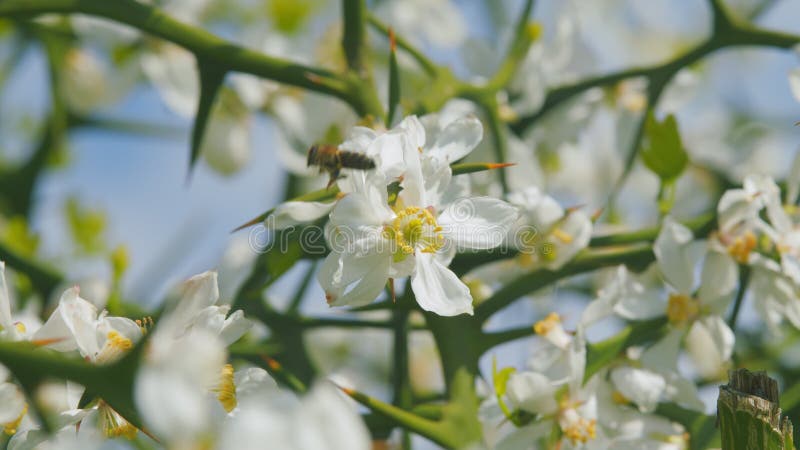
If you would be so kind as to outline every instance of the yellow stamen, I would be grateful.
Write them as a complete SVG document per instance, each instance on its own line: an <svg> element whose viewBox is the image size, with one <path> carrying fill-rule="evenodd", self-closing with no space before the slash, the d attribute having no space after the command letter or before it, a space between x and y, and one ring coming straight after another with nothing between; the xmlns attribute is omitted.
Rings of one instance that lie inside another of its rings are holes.
<svg viewBox="0 0 800 450"><path fill-rule="evenodd" d="M154 325L154 321L152 317L147 316L140 319L134 320L141 330L143 335L147 333Z"/></svg>
<svg viewBox="0 0 800 450"><path fill-rule="evenodd" d="M130 339L123 336L116 330L112 330L107 335L107 340L95 359L96 363L108 363L116 361L129 350L133 347L133 343Z"/></svg>
<svg viewBox="0 0 800 450"><path fill-rule="evenodd" d="M556 228L552 230L551 234L560 241L565 244L569 244L573 241L573 237L570 234L559 228Z"/></svg>
<svg viewBox="0 0 800 450"><path fill-rule="evenodd" d="M574 446L578 443L585 443L590 440L596 438L596 420L594 419L588 420L584 418L580 418L563 429L564 436L568 438Z"/></svg>
<svg viewBox="0 0 800 450"><path fill-rule="evenodd" d="M626 397L619 391L616 390L612 392L612 401L617 404L622 405L626 405L630 403L630 400Z"/></svg>
<svg viewBox="0 0 800 450"><path fill-rule="evenodd" d="M392 222L384 227L384 236L393 241L396 246L394 253L394 258L396 262L402 261L417 250L424 253L434 253L444 246L444 237L440 234L443 228L438 225L433 214L430 210L417 207L403 207L395 204L396 215Z"/></svg>
<svg viewBox="0 0 800 450"><path fill-rule="evenodd" d="M14 421L7 423L3 425L4 433L8 435L14 435L16 432L23 419L27 413L28 409L28 406L26 402L20 414Z"/></svg>
<svg viewBox="0 0 800 450"><path fill-rule="evenodd" d="M236 388L234 378L234 367L230 364L226 364L222 369L221 381L218 387L212 391L217 392L217 398L225 410L225 411L229 413L235 409L237 405Z"/></svg>
<svg viewBox="0 0 800 450"><path fill-rule="evenodd" d="M682 294L671 294L669 297L666 315L671 323L677 324L685 322L695 318L699 312L699 305L697 300Z"/></svg>
<svg viewBox="0 0 800 450"><path fill-rule="evenodd" d="M750 253L757 247L757 239L754 233L748 230L743 236L736 237L733 243L728 248L729 254L738 262L742 264L748 264Z"/></svg>
<svg viewBox="0 0 800 450"><path fill-rule="evenodd" d="M101 426L106 436L110 438L114 438L123 437L132 441L136 436L138 429L132 425L120 415L112 408L108 404L101 400L99 404L99 407Z"/></svg>
<svg viewBox="0 0 800 450"><path fill-rule="evenodd" d="M546 318L542 320L537 322L534 326L534 330L536 334L540 335L544 335L548 333L562 322L558 314L552 311Z"/></svg>
<svg viewBox="0 0 800 450"><path fill-rule="evenodd" d="M26 332L26 328L23 322L18 322L14 324L14 325L17 331L24 334Z"/></svg>

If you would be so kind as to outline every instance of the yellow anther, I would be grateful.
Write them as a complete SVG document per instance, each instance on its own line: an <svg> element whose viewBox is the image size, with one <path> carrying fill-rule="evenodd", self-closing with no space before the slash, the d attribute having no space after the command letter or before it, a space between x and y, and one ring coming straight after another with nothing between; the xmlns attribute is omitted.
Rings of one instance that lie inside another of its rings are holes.
<svg viewBox="0 0 800 450"><path fill-rule="evenodd" d="M565 244L569 244L573 241L573 237L570 234L559 228L554 228L551 233L554 237L560 241Z"/></svg>
<svg viewBox="0 0 800 450"><path fill-rule="evenodd" d="M596 438L596 420L594 419L588 420L584 418L580 418L573 422L562 430L565 437L567 437L573 445L580 443L585 443L590 440Z"/></svg>
<svg viewBox="0 0 800 450"><path fill-rule="evenodd" d="M126 352L132 348L133 344L132 340L123 336L117 330L112 330L107 335L106 341L103 347L97 355L94 362L101 363L108 363L116 361Z"/></svg>
<svg viewBox="0 0 800 450"><path fill-rule="evenodd" d="M3 425L4 430L5 434L10 435L14 435L16 432L24 417L27 414L28 408L27 402L23 408L20 414L14 421L4 424Z"/></svg>
<svg viewBox="0 0 800 450"><path fill-rule="evenodd" d="M553 312L547 315L545 319L537 322L533 327L536 334L540 335L544 335L548 333L561 323L560 317L557 313Z"/></svg>
<svg viewBox="0 0 800 450"><path fill-rule="evenodd" d="M99 409L101 426L106 436L110 438L116 438L123 437L132 441L136 436L138 429L131 424L120 415L112 408L108 404L101 400L99 404Z"/></svg>
<svg viewBox="0 0 800 450"><path fill-rule="evenodd" d="M630 400L626 397L625 397L620 391L616 390L612 392L612 401L617 404L622 405L626 405L630 403Z"/></svg>
<svg viewBox="0 0 800 450"><path fill-rule="evenodd" d="M738 236L728 248L729 254L738 262L742 264L748 264L750 253L757 247L757 239L754 233L748 230L743 236Z"/></svg>
<svg viewBox="0 0 800 450"><path fill-rule="evenodd" d="M16 322L14 325L17 331L24 334L26 332L26 328L24 324L25 323L20 322Z"/></svg>
<svg viewBox="0 0 800 450"><path fill-rule="evenodd" d="M222 369L221 380L219 386L212 390L217 393L217 398L225 410L225 411L229 413L235 409L237 405L236 388L234 378L234 367L230 364L226 364Z"/></svg>
<svg viewBox="0 0 800 450"><path fill-rule="evenodd" d="M682 323L693 319L699 314L699 304L697 300L682 294L670 294L668 301L667 311L666 313L668 318L671 323L676 324Z"/></svg>
<svg viewBox="0 0 800 450"><path fill-rule="evenodd" d="M394 258L396 262L402 261L417 250L424 253L434 253L444 246L444 238L439 234L442 230L431 211L422 208L409 206L402 208L398 207L395 211L396 215L390 224L384 225L384 236L388 239L393 241L396 246L394 250Z"/></svg>

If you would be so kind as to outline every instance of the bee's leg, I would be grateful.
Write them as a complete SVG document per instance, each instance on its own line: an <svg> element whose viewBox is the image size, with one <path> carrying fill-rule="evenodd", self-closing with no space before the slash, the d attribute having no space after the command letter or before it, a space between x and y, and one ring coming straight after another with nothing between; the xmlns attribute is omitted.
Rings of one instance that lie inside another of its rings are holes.
<svg viewBox="0 0 800 450"><path fill-rule="evenodd" d="M337 169L330 172L330 176L329 181L325 189L329 189L336 181L340 176L340 170Z"/></svg>

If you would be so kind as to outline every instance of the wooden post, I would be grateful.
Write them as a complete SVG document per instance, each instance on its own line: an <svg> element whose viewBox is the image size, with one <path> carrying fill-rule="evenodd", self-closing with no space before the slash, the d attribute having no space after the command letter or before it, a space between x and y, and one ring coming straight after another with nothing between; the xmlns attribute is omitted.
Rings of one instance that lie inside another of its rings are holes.
<svg viewBox="0 0 800 450"><path fill-rule="evenodd" d="M729 383L720 387L717 405L717 420L721 433L722 450L794 450L793 439L793 427L788 417L781 417L777 382L764 372L751 372L746 369L740 369L729 372Z"/></svg>

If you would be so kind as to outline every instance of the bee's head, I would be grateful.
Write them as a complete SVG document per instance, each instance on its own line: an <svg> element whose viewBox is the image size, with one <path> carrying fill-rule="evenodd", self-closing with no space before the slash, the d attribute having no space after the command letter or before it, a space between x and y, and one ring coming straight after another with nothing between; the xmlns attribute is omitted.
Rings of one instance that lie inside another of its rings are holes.
<svg viewBox="0 0 800 450"><path fill-rule="evenodd" d="M307 161L307 167L309 167L316 164L318 152L318 146L316 145L312 145L314 146L311 146L308 152Z"/></svg>

